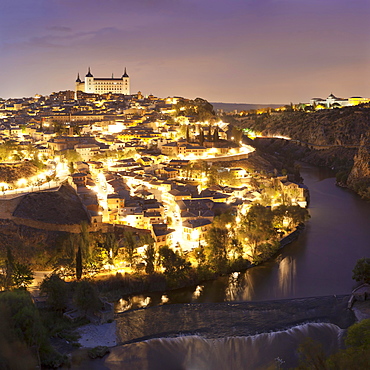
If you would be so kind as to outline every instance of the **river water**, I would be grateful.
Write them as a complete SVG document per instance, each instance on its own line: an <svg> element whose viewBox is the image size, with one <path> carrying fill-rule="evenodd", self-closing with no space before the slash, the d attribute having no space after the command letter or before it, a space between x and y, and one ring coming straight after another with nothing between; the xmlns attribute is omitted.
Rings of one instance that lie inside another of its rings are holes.
<svg viewBox="0 0 370 370"><path fill-rule="evenodd" d="M297 347L307 335L324 344L327 353L338 348L344 328L350 325L352 313L345 308L348 297L338 296L350 293L355 284L352 278L352 270L357 260L370 255L370 205L351 192L335 186L335 180L329 171L302 164L301 174L310 191L311 200L309 209L311 217L298 239L283 249L275 258L264 264L241 273L235 273L191 288L121 299L116 308L116 312L122 312L117 320L118 330L122 342L127 344L115 348L105 360L102 368L117 369L124 364L131 368L150 369L261 369L297 366ZM327 296L327 297L307 299L300 298ZM268 302L274 300L284 300L277 302ZM340 322L346 316L346 322Z"/></svg>
<svg viewBox="0 0 370 370"><path fill-rule="evenodd" d="M258 301L328 295L349 294L355 285L352 279L352 271L357 259L370 256L370 203L362 200L355 194L345 189L335 186L335 179L329 170L302 164L301 174L310 191L310 202L309 211L312 218L307 222L306 227L297 240L285 247L278 256L260 266L249 269L242 273L235 273L194 287L168 292L138 295L120 300L116 307L118 313L128 309L171 303L239 301Z"/></svg>

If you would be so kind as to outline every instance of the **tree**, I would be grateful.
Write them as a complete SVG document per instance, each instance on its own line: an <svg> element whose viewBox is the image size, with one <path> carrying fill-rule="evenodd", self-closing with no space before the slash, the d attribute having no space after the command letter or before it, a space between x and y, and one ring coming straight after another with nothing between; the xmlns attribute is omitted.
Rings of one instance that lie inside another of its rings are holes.
<svg viewBox="0 0 370 370"><path fill-rule="evenodd" d="M358 260L353 270L352 269L353 274L352 279L353 279L358 282L366 283L370 283L370 258L363 258Z"/></svg>
<svg viewBox="0 0 370 370"><path fill-rule="evenodd" d="M153 243L149 243L151 244L148 244L145 250L145 254L144 259L146 263L145 270L146 273L149 274L153 274L155 270L155 262L156 252L155 247Z"/></svg>
<svg viewBox="0 0 370 370"><path fill-rule="evenodd" d="M124 250L124 257L128 263L132 266L137 256L137 242L135 237L133 233L129 231L125 231L123 236Z"/></svg>
<svg viewBox="0 0 370 370"><path fill-rule="evenodd" d="M140 236L139 244L143 246L146 246L144 254L144 260L146 264L145 269L146 274L150 274L154 273L155 269L156 255L156 249L154 243L154 239L148 234L144 234Z"/></svg>
<svg viewBox="0 0 370 370"><path fill-rule="evenodd" d="M203 146L205 138L204 136L204 132L202 128L200 128L199 137L199 143L202 147Z"/></svg>
<svg viewBox="0 0 370 370"><path fill-rule="evenodd" d="M63 357L54 350L50 345L45 328L42 322L38 311L31 298L30 294L23 290L19 290L11 292L5 292L0 295L0 313L2 318L0 326L0 348L1 368L12 369L20 369L41 368L41 365L56 367L61 366L63 362ZM37 360L30 354L36 352Z"/></svg>
<svg viewBox="0 0 370 370"><path fill-rule="evenodd" d="M189 144L191 142L190 133L190 125L187 125L186 128L186 140Z"/></svg>
<svg viewBox="0 0 370 370"><path fill-rule="evenodd" d="M7 247L7 258L5 262L5 273L3 285L6 290L10 290L16 288L26 288L32 283L33 279L33 273L31 269L28 265L20 263L14 259L11 249Z"/></svg>
<svg viewBox="0 0 370 370"><path fill-rule="evenodd" d="M273 226L273 213L269 207L265 207L259 204L256 204L251 206L251 207L246 215L242 217L238 231L241 238L247 241L250 248L250 256L255 262L259 262L260 260L259 256L261 252L259 246L267 242L275 242L276 232Z"/></svg>
<svg viewBox="0 0 370 370"><path fill-rule="evenodd" d="M206 236L207 244L206 251L207 259L210 265L217 271L224 271L226 267L228 259L227 256L227 246L229 243L229 239L228 232L227 228L219 227L212 227L208 232Z"/></svg>
<svg viewBox="0 0 370 370"><path fill-rule="evenodd" d="M78 283L74 296L74 301L77 307L82 310L87 314L88 311L93 312L100 309L102 305L102 303L98 296L96 289L86 280L83 280Z"/></svg>
<svg viewBox="0 0 370 370"><path fill-rule="evenodd" d="M346 348L329 357L327 361L327 368L332 369L345 370L349 369L358 370L366 369L370 368L370 319L365 319L360 322L356 323L350 327L349 326L345 340Z"/></svg>
<svg viewBox="0 0 370 370"><path fill-rule="evenodd" d="M165 271L164 272L168 275L175 276L176 274L180 274L190 268L191 264L181 257L178 253L173 251L170 247L166 246L159 247L159 253L158 251L160 262Z"/></svg>
<svg viewBox="0 0 370 370"><path fill-rule="evenodd" d="M34 279L34 275L31 269L28 265L17 262L14 263L13 278L13 283L16 288L26 288L31 284Z"/></svg>
<svg viewBox="0 0 370 370"><path fill-rule="evenodd" d="M88 228L88 224L86 222L82 222L81 225L81 231L79 235L80 239L80 244L83 258L87 264L91 263L92 251L92 243L89 230Z"/></svg>
<svg viewBox="0 0 370 370"><path fill-rule="evenodd" d="M47 302L48 306L54 310L59 311L63 311L67 306L67 292L68 294L66 282L60 278L60 276L56 274L52 274L44 279L40 285L40 289L42 293L47 295Z"/></svg>
<svg viewBox="0 0 370 370"><path fill-rule="evenodd" d="M79 280L81 279L82 275L83 268L82 261L82 257L81 246L79 246L76 255L76 279Z"/></svg>
<svg viewBox="0 0 370 370"><path fill-rule="evenodd" d="M74 162L81 161L82 157L81 156L76 150L72 149L69 149L63 152L63 154L65 159L70 162Z"/></svg>
<svg viewBox="0 0 370 370"><path fill-rule="evenodd" d="M72 174L75 172L74 165L74 164L71 160L71 163L70 161L68 165L69 171L69 173Z"/></svg>
<svg viewBox="0 0 370 370"><path fill-rule="evenodd" d="M216 126L213 133L213 142L217 142L219 141L218 126Z"/></svg>
<svg viewBox="0 0 370 370"><path fill-rule="evenodd" d="M118 242L114 233L110 232L105 234L104 233L104 237L103 248L108 252L109 258L109 262L112 263L113 263L113 258L117 255L119 247Z"/></svg>

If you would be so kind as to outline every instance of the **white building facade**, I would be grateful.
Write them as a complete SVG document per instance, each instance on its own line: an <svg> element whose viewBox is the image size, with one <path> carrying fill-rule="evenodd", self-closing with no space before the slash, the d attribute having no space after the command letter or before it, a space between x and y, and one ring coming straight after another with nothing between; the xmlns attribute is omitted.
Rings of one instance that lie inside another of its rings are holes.
<svg viewBox="0 0 370 370"><path fill-rule="evenodd" d="M89 68L84 80L84 81L81 80L79 74L78 75L76 81L76 92L81 91L86 93L103 94L108 93L112 93L130 95L130 80L125 67L124 74L119 78L114 78L112 73L112 78L97 78L93 76Z"/></svg>

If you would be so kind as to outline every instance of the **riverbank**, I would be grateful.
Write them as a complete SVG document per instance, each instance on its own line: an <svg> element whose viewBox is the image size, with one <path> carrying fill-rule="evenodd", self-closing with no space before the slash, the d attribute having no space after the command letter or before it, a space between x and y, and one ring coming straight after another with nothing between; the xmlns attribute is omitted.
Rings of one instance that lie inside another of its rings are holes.
<svg viewBox="0 0 370 370"><path fill-rule="evenodd" d="M235 273L244 273L252 268L259 267L277 257L281 253L284 248L296 240L305 228L305 224L300 224L295 230L280 240L278 248L266 259L257 265L251 263L247 260L241 259L234 261L223 273L211 271L207 266L199 268L191 268L187 270L185 274L173 276L162 273L146 274L122 274L118 273L101 279L97 279L91 282L98 288L101 295L105 296L110 301L115 301L128 299L133 296L142 295L148 295L162 292L163 294L190 288L196 290L197 286L214 281L220 278L228 276ZM126 309L139 308L128 305ZM159 305L164 302L158 302Z"/></svg>

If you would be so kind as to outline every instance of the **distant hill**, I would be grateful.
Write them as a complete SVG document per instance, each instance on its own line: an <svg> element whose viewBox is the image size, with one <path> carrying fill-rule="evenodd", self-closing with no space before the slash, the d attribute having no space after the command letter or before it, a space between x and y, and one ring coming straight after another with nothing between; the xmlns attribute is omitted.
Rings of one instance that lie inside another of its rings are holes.
<svg viewBox="0 0 370 370"><path fill-rule="evenodd" d="M272 108L277 108L282 106L285 104L254 104L234 103L233 103L211 102L215 110L220 109L221 109L226 112L229 112L235 110L241 111L244 110L248 110L265 108L269 107Z"/></svg>

